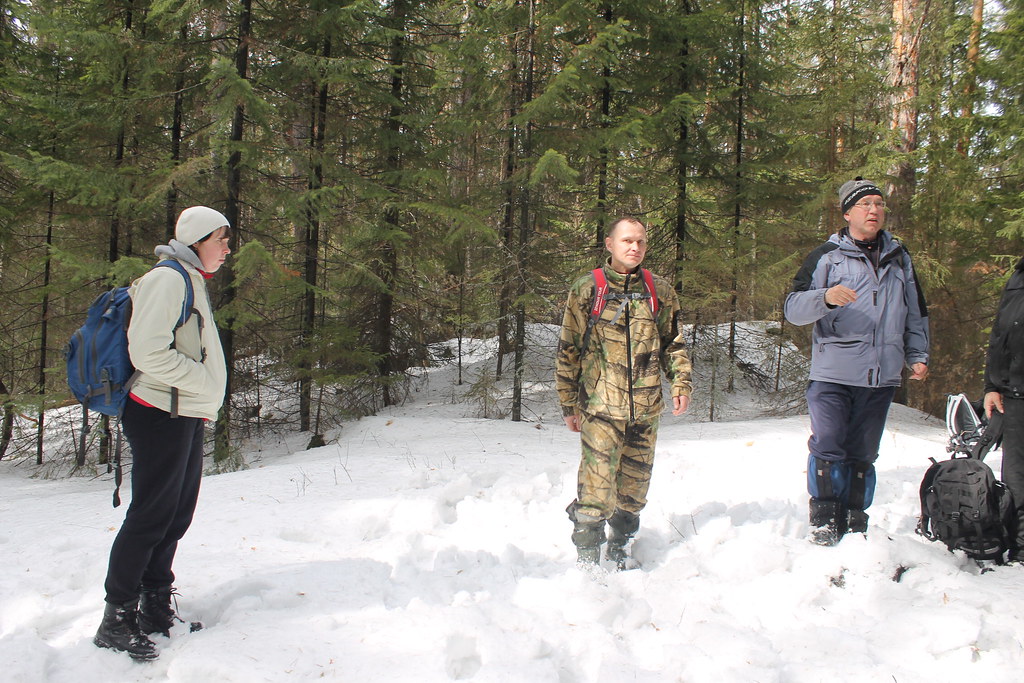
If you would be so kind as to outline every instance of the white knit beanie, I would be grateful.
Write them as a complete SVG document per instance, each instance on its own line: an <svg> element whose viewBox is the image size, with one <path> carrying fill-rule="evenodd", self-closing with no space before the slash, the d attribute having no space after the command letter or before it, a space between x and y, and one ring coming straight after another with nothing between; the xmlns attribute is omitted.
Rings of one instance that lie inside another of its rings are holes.
<svg viewBox="0 0 1024 683"><path fill-rule="evenodd" d="M186 246L192 245L221 227L230 225L225 216L216 210L203 206L193 206L182 211L177 221L175 231L175 239Z"/></svg>

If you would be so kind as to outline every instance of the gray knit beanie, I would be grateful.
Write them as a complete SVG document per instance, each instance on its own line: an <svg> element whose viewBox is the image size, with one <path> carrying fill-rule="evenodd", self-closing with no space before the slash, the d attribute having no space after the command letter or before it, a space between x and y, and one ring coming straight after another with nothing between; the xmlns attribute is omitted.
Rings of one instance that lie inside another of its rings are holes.
<svg viewBox="0 0 1024 683"><path fill-rule="evenodd" d="M848 181L840 187L838 192L840 203L841 213L847 213L853 205L857 203L861 198L871 195L877 195L884 198L883 192L872 182L857 176L854 180Z"/></svg>
<svg viewBox="0 0 1024 683"><path fill-rule="evenodd" d="M192 245L221 227L230 225L226 217L219 212L211 208L203 206L193 206L182 211L177 221L175 231L175 239L186 246Z"/></svg>

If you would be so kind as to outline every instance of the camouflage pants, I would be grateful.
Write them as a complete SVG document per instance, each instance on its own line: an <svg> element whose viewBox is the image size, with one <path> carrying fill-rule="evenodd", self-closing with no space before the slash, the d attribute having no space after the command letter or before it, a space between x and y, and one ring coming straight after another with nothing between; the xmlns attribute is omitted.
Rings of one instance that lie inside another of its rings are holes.
<svg viewBox="0 0 1024 683"><path fill-rule="evenodd" d="M654 449L659 421L657 416L632 423L581 413L582 454L578 477L577 500L571 517L580 522L609 519L617 508L637 515L645 507L654 459Z"/></svg>

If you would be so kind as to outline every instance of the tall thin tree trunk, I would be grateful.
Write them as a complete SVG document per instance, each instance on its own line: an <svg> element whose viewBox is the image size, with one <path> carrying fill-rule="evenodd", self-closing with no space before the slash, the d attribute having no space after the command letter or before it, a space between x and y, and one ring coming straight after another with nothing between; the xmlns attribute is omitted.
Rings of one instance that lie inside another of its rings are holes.
<svg viewBox="0 0 1024 683"><path fill-rule="evenodd" d="M506 160L503 171L503 180L506 185L504 210L500 233L500 245L504 252L499 260L500 275L499 304L497 327L498 347L498 354L496 366L496 379L501 379L503 370L504 356L512 346L509 339L509 315L512 307L513 279L515 275L508 255L514 253L512 240L515 210L515 193L512 183L512 176L515 171L515 143L516 133L514 127L510 127L507 139ZM511 116L515 115L513 108Z"/></svg>
<svg viewBox="0 0 1024 683"><path fill-rule="evenodd" d="M177 167L181 161L181 149L183 138L184 94L187 66L187 58L183 57L176 75L170 135L170 142L171 162L173 167ZM173 180L167 192L165 203L165 238L167 242L174 237L174 233L177 213L178 189ZM179 31L179 43L184 50L188 39L188 28L186 24Z"/></svg>
<svg viewBox="0 0 1024 683"><path fill-rule="evenodd" d="M961 118L966 128L957 144L957 150L962 156L966 156L969 148L971 135L977 86L977 67L980 55L981 34L983 26L985 0L974 0L972 11L972 24L968 42L966 58L966 70L964 88L964 102L961 109Z"/></svg>
<svg viewBox="0 0 1024 683"><path fill-rule="evenodd" d="M13 428L15 412L15 405L8 389L0 377L0 401L2 401L2 408L3 412L2 421L2 426L0 426L0 459L3 459L9 446L13 436Z"/></svg>
<svg viewBox="0 0 1024 683"><path fill-rule="evenodd" d="M522 386L525 367L526 322L525 297L527 290L527 254L532 231L531 227L532 213L530 189L524 184L521 195L519 227L519 235L516 258L518 267L514 367L513 390L511 417L513 421L522 421ZM534 23L535 0L529 0L529 20L527 36L527 64L525 76L524 102L529 102L533 97L535 63L534 58L534 36L536 28ZM532 122L526 121L523 130L522 155L523 159L529 159L532 153Z"/></svg>
<svg viewBox="0 0 1024 683"><path fill-rule="evenodd" d="M608 218L607 212L609 163L609 150L607 142L607 132L610 120L610 108L612 96L611 85L611 68L606 65L602 67L603 84L601 89L599 127L602 142L598 155L598 174L595 237L594 247L596 258L603 254L604 234L605 228ZM611 24L613 19L613 13L610 6L605 6L602 13L606 24Z"/></svg>
<svg viewBox="0 0 1024 683"><path fill-rule="evenodd" d="M837 24L847 19L846 11L839 0L832 0L832 6L829 18L829 30L832 42L832 65L829 78L829 86L834 90L839 89L842 76L842 72ZM836 173L839 167L839 160L844 149L844 121L841 114L837 114L828 131L829 139L826 161L826 172L830 178ZM828 197L823 199L824 207L820 214L820 226L822 235L832 231L841 223L841 216L837 202Z"/></svg>
<svg viewBox="0 0 1024 683"><path fill-rule="evenodd" d="M516 169L516 151L517 129L515 118L518 113L520 90L518 86L519 60L518 37L514 35L508 38L511 61L509 68L509 102L508 125L505 148L505 158L502 170L502 183L504 187L504 207L500 233L500 247L505 252L499 257L500 271L499 307L497 324L498 352L496 367L496 379L501 380L504 366L504 357L512 347L509 321L512 305L515 273L510 256L514 254L513 238L515 219L516 191L512 180Z"/></svg>
<svg viewBox="0 0 1024 683"><path fill-rule="evenodd" d="M316 287L318 283L318 256L320 245L320 208L307 203L306 212L304 278L306 285L303 301L303 312L300 333L304 351L299 363L300 405L300 431L310 430L312 395L312 360L308 352L308 341L316 329ZM322 187L324 170L323 163L327 110L329 90L326 78L320 82L313 108L313 124L310 137L310 149L312 161L308 183L308 188L312 197ZM323 56L326 61L331 58L331 42L329 38L324 41Z"/></svg>
<svg viewBox="0 0 1024 683"><path fill-rule="evenodd" d="M727 391L731 394L735 389L735 372L731 369L735 366L736 356L736 325L738 314L738 301L742 208L744 184L743 168L745 98L746 76L745 72L746 64L745 3L741 3L738 20L739 36L738 46L739 50L737 76L737 104L735 126L735 149L734 198L732 236L732 258L730 288L728 357L730 362L730 370L728 374Z"/></svg>
<svg viewBox="0 0 1024 683"><path fill-rule="evenodd" d="M111 212L108 246L108 261L113 264L118 260L121 254L120 237L122 229L120 197L116 197ZM110 464L111 441L110 416L104 415L100 419L100 430L98 464ZM115 143L114 160L114 170L119 172L125 161L127 126L123 117L119 122ZM123 100L127 100L131 82L129 60L126 54L122 59L121 96ZM129 2L126 9L124 24L124 32L129 35L133 29L133 3ZM85 462L84 448L77 454L78 466L84 466ZM126 253L130 253L130 238L127 238Z"/></svg>
<svg viewBox="0 0 1024 683"><path fill-rule="evenodd" d="M225 207L225 215L232 227L229 246L233 252L237 251L241 238L241 227L240 223L242 154L240 147L244 137L245 106L240 102L235 108L232 118L230 140L233 150L227 161L227 197ZM231 417L233 401L235 350L235 337L232 317L225 316L220 327L220 334L225 357L227 376L225 400L215 428L215 444L214 459L217 464L227 461L231 454ZM251 35L251 0L241 0L238 29L238 40L234 57L236 73L243 81L248 78L249 51ZM233 267L229 260L221 269L221 278L224 283L222 294L222 305L230 305L238 295L234 280Z"/></svg>
<svg viewBox="0 0 1024 683"><path fill-rule="evenodd" d="M891 207L887 214L887 229L905 233L912 224L910 213L916 188L916 167L914 159L918 146L918 103L920 48L921 32L927 13L928 1L921 9L921 0L893 0L893 46L890 59L890 83L892 87L891 114L891 126L896 138L897 162L889 173L894 179L888 185L887 200ZM897 389L894 399L897 403L906 404L908 399L907 374L905 369L903 373L904 380Z"/></svg>
<svg viewBox="0 0 1024 683"><path fill-rule="evenodd" d="M112 209L108 245L108 261L112 263L116 262L120 256L119 241L121 222L120 210L116 201ZM125 153L126 123L123 117L119 122L115 143L114 164L115 171L120 169L124 161ZM122 99L126 99L130 86L130 72L128 56L124 55L121 61L122 70L120 87ZM133 26L133 3L129 0L126 10L124 24L124 30L126 34L130 34Z"/></svg>
<svg viewBox="0 0 1024 683"><path fill-rule="evenodd" d="M913 158L918 146L918 102L920 48L921 32L927 12L927 1L922 11L921 0L893 0L893 32L889 79L892 87L891 112L891 127L896 135L896 151L899 156L891 174L894 179L890 184L887 193L891 209L887 214L888 227L896 231L904 231L910 224L910 212L912 198L916 189L916 168Z"/></svg>
<svg viewBox="0 0 1024 683"><path fill-rule="evenodd" d="M48 362L48 354L49 290L51 275L51 266L53 239L53 227L55 216L55 197L52 190L48 196L47 220L42 295L40 315L40 327L39 360L37 381L40 400L36 436L36 462L38 466L44 462L43 453L45 424L46 370Z"/></svg>
<svg viewBox="0 0 1024 683"><path fill-rule="evenodd" d="M376 351L378 355L378 373L382 381L382 401L384 406L394 405L396 401L389 381L394 368L393 335L393 320L398 263L396 237L401 229L398 201L400 189L395 183L388 181L391 198L384 212L384 222L387 234L380 247L381 252L378 268L381 281L376 323ZM404 75L406 47L406 24L409 7L406 0L395 0L392 7L392 28L394 35L391 42L389 61L391 69L391 104L385 128L389 136L388 149L384 165L385 177L392 178L402 169L402 157L399 139L401 132L401 119L405 111L404 100L405 96Z"/></svg>
<svg viewBox="0 0 1024 683"><path fill-rule="evenodd" d="M674 152L674 160L676 176L675 217L675 263L674 284L678 294L682 294L684 266L688 235L687 214L688 204L689 144L689 121L687 116L681 115L678 122L678 132ZM689 37L683 39L680 51L679 78L679 94L687 94L691 90ZM683 2L683 9L688 16L691 12L690 2Z"/></svg>

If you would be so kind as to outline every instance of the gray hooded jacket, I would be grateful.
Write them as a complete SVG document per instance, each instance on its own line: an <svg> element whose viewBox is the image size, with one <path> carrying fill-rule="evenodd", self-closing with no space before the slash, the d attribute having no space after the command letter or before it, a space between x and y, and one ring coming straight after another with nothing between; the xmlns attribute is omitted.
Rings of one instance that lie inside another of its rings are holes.
<svg viewBox="0 0 1024 683"><path fill-rule="evenodd" d="M785 302L785 318L794 325L814 324L810 379L862 387L899 386L903 366L929 362L929 327L925 299L916 278L909 253L900 241L884 230L879 233L880 244L877 270L844 230L811 252L793 282L793 287ZM832 307L825 303L825 291L839 283L857 292L857 300L845 306Z"/></svg>

